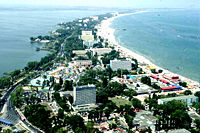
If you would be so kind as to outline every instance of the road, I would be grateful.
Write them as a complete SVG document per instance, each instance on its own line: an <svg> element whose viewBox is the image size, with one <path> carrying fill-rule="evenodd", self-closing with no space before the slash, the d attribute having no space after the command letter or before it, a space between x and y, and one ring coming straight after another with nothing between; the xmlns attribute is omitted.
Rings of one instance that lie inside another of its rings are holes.
<svg viewBox="0 0 200 133"><path fill-rule="evenodd" d="M15 109L13 105L10 97L9 97L12 92L17 88L20 83L20 82L18 83L12 87L7 92L4 96L2 100L3 100L2 104L0 106L0 110L1 112L5 104L6 108L4 114L3 113L2 118L7 120L11 122L15 125L21 121L23 123L28 127L31 132L37 133L41 133L42 132L38 130L31 125L25 121L20 119L20 115L18 113Z"/></svg>

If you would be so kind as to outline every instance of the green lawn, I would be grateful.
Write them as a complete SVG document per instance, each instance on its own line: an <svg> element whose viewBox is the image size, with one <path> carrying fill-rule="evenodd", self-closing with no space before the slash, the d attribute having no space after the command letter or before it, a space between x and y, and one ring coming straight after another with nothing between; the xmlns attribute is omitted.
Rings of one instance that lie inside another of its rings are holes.
<svg viewBox="0 0 200 133"><path fill-rule="evenodd" d="M108 99L115 103L118 107L121 105L126 105L127 104L131 105L131 102L125 99L116 97L112 97L114 98L110 98Z"/></svg>

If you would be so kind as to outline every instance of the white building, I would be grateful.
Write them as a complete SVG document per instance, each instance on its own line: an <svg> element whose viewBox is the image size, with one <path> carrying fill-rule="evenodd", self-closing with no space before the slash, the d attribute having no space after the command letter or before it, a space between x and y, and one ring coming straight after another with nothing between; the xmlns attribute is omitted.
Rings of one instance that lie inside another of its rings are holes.
<svg viewBox="0 0 200 133"><path fill-rule="evenodd" d="M197 97L193 95L190 95L186 96L181 96L169 98L158 99L158 104L163 104L173 100L181 101L182 102L186 102L184 103L188 106L192 106L193 101L194 102L197 103L198 101L198 97Z"/></svg>
<svg viewBox="0 0 200 133"><path fill-rule="evenodd" d="M72 52L77 55L85 55L87 52L87 50L73 50Z"/></svg>
<svg viewBox="0 0 200 133"><path fill-rule="evenodd" d="M126 70L130 70L128 71L132 70L132 66L131 61L127 60L118 60L114 59L116 60L111 60L110 62L110 66L113 71L115 71L119 69Z"/></svg>
<svg viewBox="0 0 200 133"><path fill-rule="evenodd" d="M110 48L96 48L94 49L90 49L93 53L93 55L97 54L98 55L102 55L106 53L109 53L113 50Z"/></svg>
<svg viewBox="0 0 200 133"><path fill-rule="evenodd" d="M73 105L77 106L78 105L83 105L92 104L96 104L96 87L93 85L88 85L84 86L74 87L73 94L74 101Z"/></svg>

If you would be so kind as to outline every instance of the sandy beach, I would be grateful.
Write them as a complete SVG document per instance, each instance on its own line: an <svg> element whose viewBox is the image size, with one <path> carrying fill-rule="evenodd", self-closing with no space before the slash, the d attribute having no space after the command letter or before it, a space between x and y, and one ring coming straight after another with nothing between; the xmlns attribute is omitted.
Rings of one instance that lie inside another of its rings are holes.
<svg viewBox="0 0 200 133"><path fill-rule="evenodd" d="M110 25L111 25L113 20L115 19L123 16L136 14L150 12L148 11L137 11L133 13L122 14L118 14L117 16L109 18L110 19L103 20L101 24L97 26L98 30L97 36L101 36L105 39L108 39L109 45L114 46L116 50L120 51L122 53L127 56L131 58L134 58L138 60L139 64L147 64L147 65L155 67L157 69L162 69L163 71L163 73L169 73L173 75L179 76L182 82L183 81L187 82L190 86L193 86L194 90L193 88L194 93L196 91L198 91L199 87L198 89L199 84L198 82L185 77L174 73L162 68L148 60L148 59L120 45L116 40L114 35L115 29L111 28ZM144 67L143 68L144 70Z"/></svg>

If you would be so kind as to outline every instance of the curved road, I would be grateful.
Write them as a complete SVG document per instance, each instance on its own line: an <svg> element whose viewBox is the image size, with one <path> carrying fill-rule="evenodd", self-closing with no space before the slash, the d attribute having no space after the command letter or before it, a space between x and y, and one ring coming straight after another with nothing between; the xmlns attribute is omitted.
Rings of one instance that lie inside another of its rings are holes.
<svg viewBox="0 0 200 133"><path fill-rule="evenodd" d="M20 121L24 123L29 129L31 132L38 133L42 133L42 132L35 128L31 125L25 121L24 120L20 120L20 116L12 104L11 98L9 97L12 92L17 88L20 83L20 82L16 84L12 87L7 92L4 96L2 100L1 101L0 110L1 112L5 104L6 105L7 105L6 111L4 115L4 119L5 119L11 122L15 125Z"/></svg>

